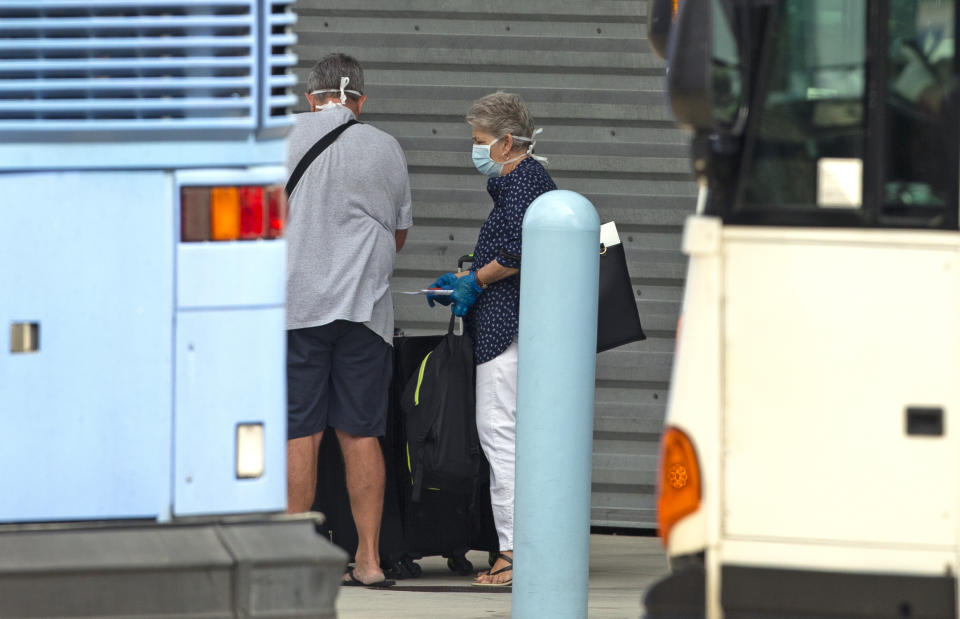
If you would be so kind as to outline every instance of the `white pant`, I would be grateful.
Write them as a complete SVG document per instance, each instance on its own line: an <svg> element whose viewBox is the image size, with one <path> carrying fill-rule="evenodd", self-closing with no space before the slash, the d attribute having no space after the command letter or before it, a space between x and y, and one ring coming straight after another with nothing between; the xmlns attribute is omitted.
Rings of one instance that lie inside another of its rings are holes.
<svg viewBox="0 0 960 619"><path fill-rule="evenodd" d="M516 412L518 369L518 346L515 339L506 350L495 358L476 367L476 419L479 437L484 453L490 464L490 486L492 509L501 551L513 550L513 534L515 467Z"/></svg>

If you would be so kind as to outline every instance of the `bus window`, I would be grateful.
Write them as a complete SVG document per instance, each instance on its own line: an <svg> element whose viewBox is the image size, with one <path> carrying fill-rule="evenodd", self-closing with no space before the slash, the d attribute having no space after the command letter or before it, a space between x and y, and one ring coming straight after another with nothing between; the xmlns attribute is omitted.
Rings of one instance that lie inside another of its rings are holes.
<svg viewBox="0 0 960 619"><path fill-rule="evenodd" d="M862 205L861 184L865 131L866 34L867 0L785 0L777 5L780 14L773 44L773 55L747 175L741 208L751 210L814 210L822 208L859 210Z"/></svg>
<svg viewBox="0 0 960 619"><path fill-rule="evenodd" d="M936 224L953 194L956 170L954 158L956 113L945 100L953 84L955 49L954 39L955 2L951 0L896 0L891 2L888 31L888 82L886 135L888 155L885 168L882 215L886 218L915 218Z"/></svg>

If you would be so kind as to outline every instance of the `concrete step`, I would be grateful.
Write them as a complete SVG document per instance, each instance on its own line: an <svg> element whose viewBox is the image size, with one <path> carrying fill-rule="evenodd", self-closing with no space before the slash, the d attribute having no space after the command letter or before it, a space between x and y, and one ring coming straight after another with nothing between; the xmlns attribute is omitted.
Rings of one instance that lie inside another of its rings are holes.
<svg viewBox="0 0 960 619"><path fill-rule="evenodd" d="M265 520L229 523L188 524L102 525L5 528L0 531L0 617L59 619L81 617L189 617L222 618L237 617L335 618L335 601L347 560L346 554L317 533L314 520L277 517Z"/></svg>

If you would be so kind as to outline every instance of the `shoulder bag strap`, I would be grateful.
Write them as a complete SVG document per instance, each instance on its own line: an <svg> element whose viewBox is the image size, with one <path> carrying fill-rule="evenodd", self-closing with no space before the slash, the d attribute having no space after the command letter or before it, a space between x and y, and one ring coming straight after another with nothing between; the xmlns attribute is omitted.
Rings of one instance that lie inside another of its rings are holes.
<svg viewBox="0 0 960 619"><path fill-rule="evenodd" d="M351 119L327 133L315 144L309 149L299 162L290 177L286 184L286 193L289 198L302 176L315 159L335 141L346 129L355 124L359 124L359 120Z"/></svg>

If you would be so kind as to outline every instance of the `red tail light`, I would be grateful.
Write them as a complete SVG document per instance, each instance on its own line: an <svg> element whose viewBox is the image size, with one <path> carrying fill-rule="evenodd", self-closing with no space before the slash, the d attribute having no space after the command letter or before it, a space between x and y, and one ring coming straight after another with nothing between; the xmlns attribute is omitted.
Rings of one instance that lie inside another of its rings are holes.
<svg viewBox="0 0 960 619"><path fill-rule="evenodd" d="M241 214L240 229L240 239L256 239L264 236L264 192L262 187L240 187L240 210Z"/></svg>
<svg viewBox="0 0 960 619"><path fill-rule="evenodd" d="M273 239L282 237L286 214L286 196L282 185L263 186L193 186L181 188L181 242L187 242Z"/></svg>
<svg viewBox="0 0 960 619"><path fill-rule="evenodd" d="M267 238L278 238L282 236L285 224L287 211L287 198L284 186L277 185L267 188L268 218L269 224L267 234Z"/></svg>

